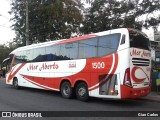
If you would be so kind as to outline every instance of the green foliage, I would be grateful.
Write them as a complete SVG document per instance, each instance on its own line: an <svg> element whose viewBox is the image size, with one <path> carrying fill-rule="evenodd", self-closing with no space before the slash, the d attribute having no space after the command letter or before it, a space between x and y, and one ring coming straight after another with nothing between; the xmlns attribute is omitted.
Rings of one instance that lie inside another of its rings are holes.
<svg viewBox="0 0 160 120"><path fill-rule="evenodd" d="M78 35L102 31L111 29L124 27L133 28L141 30L143 27L148 28L151 26L156 27L160 22L160 17L154 15L155 11L160 11L160 1L158 0L100 0L83 0L92 6L88 8L85 8L85 3L82 4L82 0L28 0L29 4L29 36L30 44L39 42L43 42L47 41L72 37L74 35ZM13 28L16 32L16 43L20 45L25 45L25 22L26 24L25 17L26 11L25 0L12 0L12 8L10 13L13 15L13 19L14 23ZM142 20L142 16L147 18Z"/></svg>
<svg viewBox="0 0 160 120"><path fill-rule="evenodd" d="M33 0L28 0L29 4L29 36L30 44L38 42L43 42L53 40L66 38L70 38L73 33L77 33L79 28L82 17L81 12L79 7L80 3L75 0ZM15 15L14 16L13 19L15 22L13 26L14 30L16 30L17 38L16 37L17 42L22 44L25 45L25 11L25 2L21 0L13 0L12 3L12 7L11 14Z"/></svg>
<svg viewBox="0 0 160 120"><path fill-rule="evenodd" d="M148 28L151 26L158 26L160 22L160 17L158 17L154 16L154 12L160 10L160 1L156 0L141 0L143 1L135 0L125 0L121 1L117 0L95 0L90 2L91 6L88 10L87 8L83 21L83 26L80 31L86 34L89 33L102 31L111 29L125 27L129 28L133 28L141 30L142 28L143 27ZM142 16L145 17L145 20L142 19Z"/></svg>
<svg viewBox="0 0 160 120"><path fill-rule="evenodd" d="M12 50L15 49L15 46L9 45L10 46L0 45L0 65L4 59L6 59Z"/></svg>
<svg viewBox="0 0 160 120"><path fill-rule="evenodd" d="M28 0L29 6L28 4L29 12L29 36L30 44L38 42L42 42L59 39L68 38L72 37L74 35L79 35L91 33L98 32L111 29L125 27L131 28L135 28L141 30L142 27L149 28L150 26L155 27L159 25L160 21L160 16L153 15L155 12L160 10L160 1L158 0L99 0L83 0L92 6L88 8L85 8L85 4L80 0ZM25 0L12 0L11 4L12 8L10 12L13 16L12 20L14 24L13 24L12 28L16 31L16 37L14 42L10 42L8 47L4 46L5 45L0 45L0 62L5 58L6 58L11 51L15 48L26 45L25 41L26 9L26 5ZM143 15L144 18L145 16L145 20L141 19Z"/></svg>

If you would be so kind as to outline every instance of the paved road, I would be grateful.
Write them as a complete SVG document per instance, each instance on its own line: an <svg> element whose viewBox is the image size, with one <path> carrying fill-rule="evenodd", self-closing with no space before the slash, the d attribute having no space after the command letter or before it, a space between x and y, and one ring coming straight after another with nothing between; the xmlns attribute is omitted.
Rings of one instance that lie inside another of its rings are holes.
<svg viewBox="0 0 160 120"><path fill-rule="evenodd" d="M9 86L5 84L4 80L0 80L0 111L121 111L119 112L126 111L160 111L160 103L143 100L105 100L93 98L90 102L82 102L75 99L70 99L70 100L62 98L59 92L48 91L33 89L27 88L23 88L19 90L14 89L12 86ZM94 118L87 118L87 120L91 120ZM151 116L150 118L146 118L148 119L152 119ZM99 119L105 119L103 118L96 118ZM59 120L61 118L55 118ZM73 120L75 119L73 118L69 118ZM123 118L117 118L120 119L125 119ZM86 118L82 118L80 119L84 119ZM131 118L134 119L136 118Z"/></svg>

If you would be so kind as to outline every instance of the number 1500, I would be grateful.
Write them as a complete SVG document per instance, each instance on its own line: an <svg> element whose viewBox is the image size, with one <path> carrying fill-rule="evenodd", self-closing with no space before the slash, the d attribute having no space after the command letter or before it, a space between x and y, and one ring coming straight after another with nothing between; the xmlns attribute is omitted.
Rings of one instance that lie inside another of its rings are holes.
<svg viewBox="0 0 160 120"><path fill-rule="evenodd" d="M92 68L95 69L104 69L105 67L105 63L103 62L96 62L92 63Z"/></svg>

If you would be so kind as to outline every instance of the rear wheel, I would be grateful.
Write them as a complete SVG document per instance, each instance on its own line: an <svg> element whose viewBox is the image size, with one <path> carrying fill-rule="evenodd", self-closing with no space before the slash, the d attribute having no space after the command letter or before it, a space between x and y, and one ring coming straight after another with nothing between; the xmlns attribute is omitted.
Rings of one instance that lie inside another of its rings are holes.
<svg viewBox="0 0 160 120"><path fill-rule="evenodd" d="M68 98L72 98L73 90L70 83L66 81L64 82L63 82L61 86L61 90L59 91L61 91L61 95L65 98L70 99Z"/></svg>
<svg viewBox="0 0 160 120"><path fill-rule="evenodd" d="M17 89L19 89L20 88L18 84L18 79L16 78L14 78L13 83L13 87Z"/></svg>
<svg viewBox="0 0 160 120"><path fill-rule="evenodd" d="M88 101L89 99L88 87L86 83L83 82L79 83L76 87L76 95L77 99L81 100L82 101Z"/></svg>

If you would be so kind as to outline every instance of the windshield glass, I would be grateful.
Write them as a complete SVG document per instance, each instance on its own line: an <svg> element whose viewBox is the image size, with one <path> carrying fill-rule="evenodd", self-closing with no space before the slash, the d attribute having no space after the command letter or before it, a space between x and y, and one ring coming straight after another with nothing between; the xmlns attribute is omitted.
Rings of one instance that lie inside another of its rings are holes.
<svg viewBox="0 0 160 120"><path fill-rule="evenodd" d="M130 30L129 31L130 43L130 47L138 48L148 50L150 50L150 43L148 37L143 33L139 31L132 29Z"/></svg>

